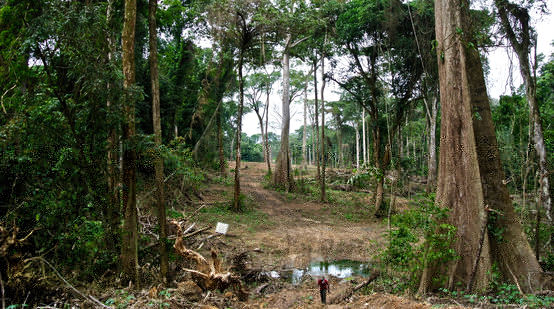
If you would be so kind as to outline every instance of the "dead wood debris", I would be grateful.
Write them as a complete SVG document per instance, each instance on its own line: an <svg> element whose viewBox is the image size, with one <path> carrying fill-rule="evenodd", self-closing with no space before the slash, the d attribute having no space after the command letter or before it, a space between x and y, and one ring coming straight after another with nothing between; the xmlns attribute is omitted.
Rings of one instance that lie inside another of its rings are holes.
<svg viewBox="0 0 554 309"><path fill-rule="evenodd" d="M377 278L378 278L380 274L379 271L375 271L368 279L354 287L349 288L339 293L333 297L329 300L329 304L336 304L340 303L351 296L353 293L364 287L368 285Z"/></svg>
<svg viewBox="0 0 554 309"><path fill-rule="evenodd" d="M211 260L210 262L196 251L186 248L184 241L184 237L191 234L184 235L182 229L182 225L176 222L178 230L174 247L178 254L196 264L196 269L183 269L192 274L193 281L201 287L205 291L212 291L217 289L222 292L230 287L232 287L240 301L248 300L249 291L243 286L239 276L229 271L223 270L222 263L218 256L216 251L212 248L211 253Z"/></svg>

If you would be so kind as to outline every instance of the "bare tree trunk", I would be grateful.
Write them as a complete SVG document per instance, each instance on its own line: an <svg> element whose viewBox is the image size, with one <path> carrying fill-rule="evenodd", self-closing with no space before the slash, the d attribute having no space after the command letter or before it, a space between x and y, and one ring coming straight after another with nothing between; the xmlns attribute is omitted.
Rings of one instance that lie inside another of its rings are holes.
<svg viewBox="0 0 554 309"><path fill-rule="evenodd" d="M511 3L506 0L495 0L495 4L498 9L498 13L500 17L503 30L506 34L508 39L518 58L520 66L520 72L525 85L526 96L529 107L529 114L532 121L532 138L535 150L537 154L539 162L540 180L540 201L545 210L546 217L551 227L552 225L552 212L546 150L540 113L536 98L536 79L532 73L529 57L530 50L532 46L531 37L533 31L529 24L530 17L527 9L516 4ZM516 23L513 27L510 21Z"/></svg>
<svg viewBox="0 0 554 309"><path fill-rule="evenodd" d="M225 160L224 156L223 141L223 133L221 119L222 115L221 110L221 104L219 109L218 107L216 118L217 130L218 147L219 157L219 171L221 176L225 177L226 175Z"/></svg>
<svg viewBox="0 0 554 309"><path fill-rule="evenodd" d="M431 107L429 113L429 134L428 151L429 155L428 160L428 167L427 188L427 192L431 192L435 189L436 185L437 170L436 149L436 130L437 120L438 102L438 98L435 94L432 99Z"/></svg>
<svg viewBox="0 0 554 309"><path fill-rule="evenodd" d="M337 125L337 129L336 133L337 139L337 148L338 152L337 159L337 167L340 168L343 166L343 158L342 139L342 130L341 132L342 125L340 117L340 115L336 115Z"/></svg>
<svg viewBox="0 0 554 309"><path fill-rule="evenodd" d="M282 125L280 149L277 158L275 171L273 175L273 181L274 185L287 191L294 191L294 181L291 175L291 163L289 143L290 111L290 96L289 91L290 89L289 54L287 49L291 39L291 35L287 33L287 39L283 53L282 59L283 75L282 73L283 83L282 106Z"/></svg>
<svg viewBox="0 0 554 309"><path fill-rule="evenodd" d="M314 90L314 101L315 109L314 107L315 121L314 119L315 127L315 134L313 138L315 143L314 152L314 158L316 162L317 166L317 172L316 177L319 182L321 178L321 170L320 166L321 160L321 151L319 148L319 108L318 104L317 83L317 57L316 57L313 64L313 68Z"/></svg>
<svg viewBox="0 0 554 309"><path fill-rule="evenodd" d="M107 206L106 216L109 221L109 229L106 241L107 245L110 246L115 250L115 246L118 241L118 232L120 221L120 199L119 184L120 178L118 146L119 142L116 128L116 124L110 121L110 126L107 143L107 179L109 199L109 203ZM107 58L108 62L112 62L115 43L115 39L110 31L107 36L108 50ZM112 100L110 95L113 85L109 80L107 84L108 99L106 103L108 113L115 112ZM107 23L110 28L113 21L113 0L109 0L107 6Z"/></svg>
<svg viewBox="0 0 554 309"><path fill-rule="evenodd" d="M122 36L122 60L124 80L125 98L126 100L124 109L125 119L123 126L123 138L125 146L123 152L123 156L122 160L123 170L122 180L123 184L123 222L121 256L121 261L124 281L132 281L137 288L139 284L138 261L138 221L136 203L136 156L135 147L133 143L135 136L135 117L134 96L131 92L131 88L135 83L135 70L134 51L136 12L136 0L125 0L124 22Z"/></svg>
<svg viewBox="0 0 554 309"><path fill-rule="evenodd" d="M322 54L321 61L321 74L322 78L321 95L321 117L322 121L321 130L321 149L322 159L320 181L321 200L322 202L326 201L325 182L326 178L325 174L326 162L326 155L325 122L325 110L324 95L325 83L326 85L325 78L325 58Z"/></svg>
<svg viewBox="0 0 554 309"><path fill-rule="evenodd" d="M477 290L485 290L490 279L487 273L491 266L488 238L484 241L476 272L472 271L480 248L479 239L480 231L487 227L486 213L477 157L474 132L472 125L471 83L467 76L467 70L476 68L467 67L464 44L456 33L457 29L467 30L460 6L469 5L468 1L446 0L436 0L435 7L436 32L438 44L440 90L442 110L438 184L436 202L439 207L450 208L449 223L457 227L456 235L453 246L460 258L441 267L437 265L426 265L420 284L419 293L425 293L440 286L453 289L456 282L460 282L464 288L471 280L473 275ZM433 278L440 278L441 274L447 274L446 282L434 283Z"/></svg>
<svg viewBox="0 0 554 309"><path fill-rule="evenodd" d="M240 197L240 183L241 149L242 118L244 102L244 88L243 71L244 51L242 47L241 48L239 58L238 68L239 72L239 89L240 93L239 104L237 114L236 147L235 162L234 189L233 210L238 212L242 210L242 207Z"/></svg>
<svg viewBox="0 0 554 309"><path fill-rule="evenodd" d="M367 149L366 140L367 142L366 131L365 108L363 108L362 111L362 122L363 148L363 160L362 164L364 164L368 162Z"/></svg>
<svg viewBox="0 0 554 309"><path fill-rule="evenodd" d="M303 123L303 127L302 146L302 169L307 169L307 116L307 94L308 80L306 80L304 90L304 106Z"/></svg>
<svg viewBox="0 0 554 309"><path fill-rule="evenodd" d="M458 282L472 291L472 281L478 285L474 288L481 291L487 288L490 277L489 273L492 262L496 262L505 279L514 282L524 293L540 287L541 271L513 209L506 185L502 182L504 176L500 162L497 143L479 55L476 49L467 45L472 40L471 35L469 11L469 1L449 0L436 0L435 5L436 30L438 45L437 51L439 66L440 88L442 109L439 172L436 202L438 206L451 208L448 221L457 228L457 237L453 246L460 258L443 266L427 265L420 283L420 293L424 293L431 289L442 285L454 290ZM440 284L433 280L443 274L447 274L447 282ZM494 229L485 237L479 237L487 228L487 223ZM504 229L500 240L495 233Z"/></svg>
<svg viewBox="0 0 554 309"><path fill-rule="evenodd" d="M233 153L235 142L235 138L231 138L230 149L229 149L230 151L230 155L229 160L232 161L233 159Z"/></svg>
<svg viewBox="0 0 554 309"><path fill-rule="evenodd" d="M160 152L162 144L162 135L160 111L160 101L159 82L158 65L157 42L157 29L156 20L157 0L149 0L149 49L150 71L152 99L152 111L154 136L157 154L155 161L156 200L159 231L160 272L160 274L163 282L168 283L168 254L166 245L167 239L167 230L164 194L164 168L163 159Z"/></svg>
<svg viewBox="0 0 554 309"><path fill-rule="evenodd" d="M179 137L179 133L177 119L177 111L176 109L174 116L173 123L174 121L174 138L175 138Z"/></svg>
<svg viewBox="0 0 554 309"><path fill-rule="evenodd" d="M373 155L377 171L379 171L379 175L377 175L377 179L375 195L375 216L379 218L384 216L388 213L384 204L383 205L384 195L384 167L383 160L380 149L381 145L380 139L381 139L379 126L375 125L372 130L373 138ZM376 122L377 116L372 114L372 120Z"/></svg>
<svg viewBox="0 0 554 309"><path fill-rule="evenodd" d="M398 127L398 137L397 135L398 141L398 155L401 160L404 156L403 142L402 131L402 127L400 124Z"/></svg>
<svg viewBox="0 0 554 309"><path fill-rule="evenodd" d="M270 93L269 86L268 84L266 96L265 117L265 148L266 153L267 161L268 174L271 175L272 171L271 172L271 167L272 155L269 142L268 131L268 115L270 110L269 105L270 107Z"/></svg>
<svg viewBox="0 0 554 309"><path fill-rule="evenodd" d="M360 166L360 138L359 129L359 125L356 121L355 125L356 137L356 169L359 170Z"/></svg>
<svg viewBox="0 0 554 309"><path fill-rule="evenodd" d="M265 135L261 136L264 140L264 148L267 166L269 176L270 174L271 176L271 154L268 137L268 119L270 100L270 95L269 84L267 87L266 98L265 111Z"/></svg>

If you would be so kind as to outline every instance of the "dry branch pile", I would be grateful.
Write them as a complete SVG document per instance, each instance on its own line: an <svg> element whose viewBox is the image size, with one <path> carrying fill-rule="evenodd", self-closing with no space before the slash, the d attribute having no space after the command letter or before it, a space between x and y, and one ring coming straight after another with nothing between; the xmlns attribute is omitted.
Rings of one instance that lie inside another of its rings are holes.
<svg viewBox="0 0 554 309"><path fill-rule="evenodd" d="M186 248L183 239L184 234L182 230L182 225L176 222L172 222L177 225L178 231L174 247L178 254L186 259L195 263L197 269L183 269L192 274L193 281L205 291L212 291L217 289L222 292L231 287L239 299L243 301L248 299L249 292L246 289L242 284L239 276L227 270L223 270L222 263L214 249L211 250L211 260L210 262L196 251Z"/></svg>

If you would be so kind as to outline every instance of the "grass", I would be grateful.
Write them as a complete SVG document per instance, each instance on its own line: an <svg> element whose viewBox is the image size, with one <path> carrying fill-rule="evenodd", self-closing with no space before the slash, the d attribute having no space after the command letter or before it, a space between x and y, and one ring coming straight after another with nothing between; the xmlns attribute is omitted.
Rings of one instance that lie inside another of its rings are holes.
<svg viewBox="0 0 554 309"><path fill-rule="evenodd" d="M254 206L254 202L248 197L243 197L243 212L235 212L231 210L231 202L221 202L205 207L198 212L197 220L214 226L218 222L223 222L229 224L231 230L239 228L240 229L246 228L250 232L254 232L274 224L274 222L270 220L268 215L258 210Z"/></svg>

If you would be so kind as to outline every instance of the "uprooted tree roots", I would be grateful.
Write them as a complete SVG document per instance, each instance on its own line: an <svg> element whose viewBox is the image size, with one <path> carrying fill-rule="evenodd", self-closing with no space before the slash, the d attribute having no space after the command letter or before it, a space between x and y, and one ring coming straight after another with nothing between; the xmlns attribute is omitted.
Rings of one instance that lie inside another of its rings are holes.
<svg viewBox="0 0 554 309"><path fill-rule="evenodd" d="M191 273L195 283L205 291L212 291L216 289L220 290L222 292L231 287L233 289L239 300L244 301L248 299L249 293L247 289L243 286L239 276L229 271L223 271L222 264L215 250L211 249L211 260L209 263L202 255L195 251L186 248L184 244L183 237L182 228L180 224L176 223L178 230L177 236L174 247L177 252L186 259L196 262L196 269L183 269L186 271Z"/></svg>

